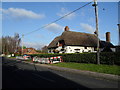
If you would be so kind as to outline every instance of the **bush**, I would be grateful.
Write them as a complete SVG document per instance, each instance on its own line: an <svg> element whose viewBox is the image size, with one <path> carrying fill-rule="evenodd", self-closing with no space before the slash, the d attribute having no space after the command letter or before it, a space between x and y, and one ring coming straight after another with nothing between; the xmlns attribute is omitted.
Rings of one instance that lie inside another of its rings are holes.
<svg viewBox="0 0 120 90"><path fill-rule="evenodd" d="M100 63L102 64L115 65L113 64L120 65L120 53L114 52L104 52L100 53Z"/></svg>
<svg viewBox="0 0 120 90"><path fill-rule="evenodd" d="M95 60L96 54L94 53L83 53L79 54L67 54L63 56L63 60L66 62L72 62L85 63L96 63L96 58Z"/></svg>
<svg viewBox="0 0 120 90"><path fill-rule="evenodd" d="M31 55L32 57L36 56L41 57L47 57L62 56L63 57L63 61L66 62L70 62L85 63L91 63L96 64L96 60L97 54L95 53L81 53L77 54L35 54ZM100 55L100 62L101 64L116 65L120 65L120 53L114 52L101 52Z"/></svg>

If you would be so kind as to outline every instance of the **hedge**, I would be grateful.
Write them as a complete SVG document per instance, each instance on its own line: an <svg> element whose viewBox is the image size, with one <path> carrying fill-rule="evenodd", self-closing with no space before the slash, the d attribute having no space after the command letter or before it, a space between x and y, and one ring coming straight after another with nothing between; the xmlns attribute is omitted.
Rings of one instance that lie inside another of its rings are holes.
<svg viewBox="0 0 120 90"><path fill-rule="evenodd" d="M105 52L107 53L103 52L101 53L100 54L100 63L104 64L115 65L113 64L120 65L120 53L116 52L117 53L113 52Z"/></svg>
<svg viewBox="0 0 120 90"><path fill-rule="evenodd" d="M92 63L96 64L97 62L96 63L97 54L95 53L80 53L78 54L35 54L31 55L32 57L36 56L41 57L47 57L62 56L63 57L63 61L66 62L70 62L85 63ZM100 55L100 62L101 64L116 65L120 65L120 53L114 52L101 52Z"/></svg>

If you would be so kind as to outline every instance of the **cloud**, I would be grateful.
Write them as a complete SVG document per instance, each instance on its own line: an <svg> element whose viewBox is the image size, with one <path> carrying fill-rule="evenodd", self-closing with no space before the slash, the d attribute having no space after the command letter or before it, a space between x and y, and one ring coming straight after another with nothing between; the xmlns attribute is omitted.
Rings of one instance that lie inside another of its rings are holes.
<svg viewBox="0 0 120 90"><path fill-rule="evenodd" d="M80 26L86 31L90 33L94 34L94 33L96 29L92 26L88 24L84 23L80 23ZM100 32L99 33L99 37L103 39L105 39L106 36L104 36L106 35ZM99 31L101 31L100 29Z"/></svg>
<svg viewBox="0 0 120 90"><path fill-rule="evenodd" d="M46 16L43 14L38 14L32 11L20 8L10 8L6 9L0 9L0 11L2 11L4 15L6 15L10 16L14 18L25 18L38 19L44 18Z"/></svg>
<svg viewBox="0 0 120 90"><path fill-rule="evenodd" d="M29 48L30 47L32 47L36 49L40 49L45 46L45 44L32 42L24 42L23 45Z"/></svg>
<svg viewBox="0 0 120 90"><path fill-rule="evenodd" d="M54 33L58 33L62 31L64 27L58 24L54 23L53 23L45 28L47 29L47 30Z"/></svg>
<svg viewBox="0 0 120 90"><path fill-rule="evenodd" d="M84 23L80 23L80 26L86 31L92 33L94 33L96 29L92 26L88 24Z"/></svg>
<svg viewBox="0 0 120 90"><path fill-rule="evenodd" d="M61 8L61 11L58 13L56 14L61 17L71 12L64 8ZM71 14L65 17L65 19L69 19L69 20L75 17L77 15L74 13Z"/></svg>

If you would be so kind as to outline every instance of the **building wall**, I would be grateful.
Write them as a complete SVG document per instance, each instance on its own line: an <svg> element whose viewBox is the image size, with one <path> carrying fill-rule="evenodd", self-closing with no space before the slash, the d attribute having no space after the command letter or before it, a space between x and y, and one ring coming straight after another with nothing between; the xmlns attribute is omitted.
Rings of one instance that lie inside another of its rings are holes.
<svg viewBox="0 0 120 90"><path fill-rule="evenodd" d="M23 54L36 54L38 53L34 50L36 49L32 49L26 48L25 50L24 48Z"/></svg>
<svg viewBox="0 0 120 90"><path fill-rule="evenodd" d="M50 48L52 49L48 49L48 53L54 53L53 50L55 49Z"/></svg>
<svg viewBox="0 0 120 90"><path fill-rule="evenodd" d="M117 46L116 48L116 52L120 52L120 46Z"/></svg>
<svg viewBox="0 0 120 90"><path fill-rule="evenodd" d="M65 45L64 50L60 50L62 49L61 45L60 47L56 48L57 51L58 49L59 53L77 53L90 52L97 52L95 51L94 51L94 47L90 47L76 46L66 46ZM55 53L53 51L54 49L48 49L48 53Z"/></svg>
<svg viewBox="0 0 120 90"><path fill-rule="evenodd" d="M113 51L111 52L116 52L116 48L109 48ZM100 48L100 52L103 52L104 48ZM106 52L105 50L104 52Z"/></svg>
<svg viewBox="0 0 120 90"><path fill-rule="evenodd" d="M116 49L115 48L111 48L112 51L115 52L116 52Z"/></svg>
<svg viewBox="0 0 120 90"><path fill-rule="evenodd" d="M94 47L89 47L77 46L66 46L65 49L65 53L77 53L90 52L94 52Z"/></svg>

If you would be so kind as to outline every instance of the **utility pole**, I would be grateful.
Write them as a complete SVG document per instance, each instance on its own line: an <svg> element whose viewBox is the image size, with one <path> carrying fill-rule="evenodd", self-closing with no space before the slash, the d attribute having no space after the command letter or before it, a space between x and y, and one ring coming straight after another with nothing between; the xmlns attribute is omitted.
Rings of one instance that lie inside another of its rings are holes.
<svg viewBox="0 0 120 90"><path fill-rule="evenodd" d="M21 49L22 52L22 56L23 54L23 43L24 33L22 36L22 51Z"/></svg>
<svg viewBox="0 0 120 90"><path fill-rule="evenodd" d="M119 47L120 45L120 24L116 24L118 25L118 31L119 35L118 33L118 41L119 39L118 43Z"/></svg>
<svg viewBox="0 0 120 90"><path fill-rule="evenodd" d="M96 29L97 41L97 64L100 64L100 59L99 46L99 38L98 25L98 11L97 0L94 0L94 4L92 6L96 7L95 8L95 12L96 24Z"/></svg>

